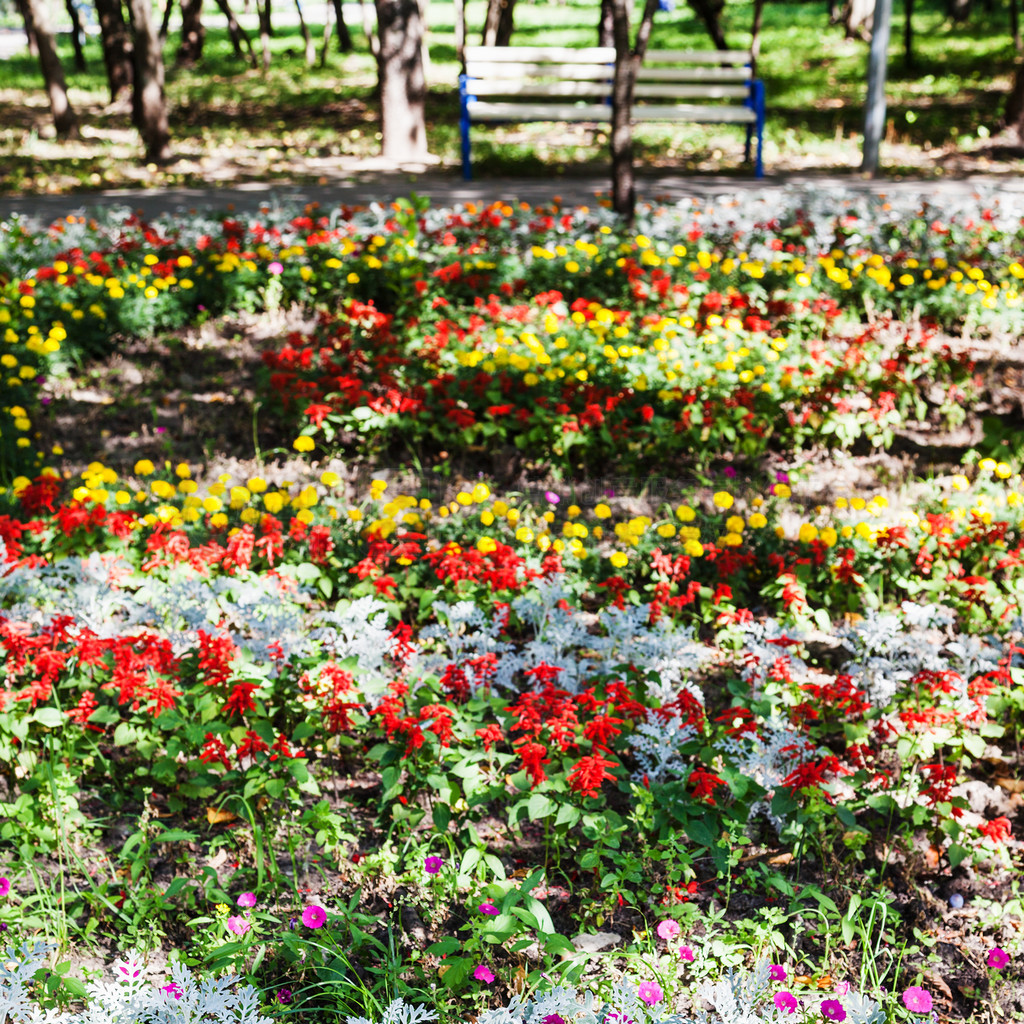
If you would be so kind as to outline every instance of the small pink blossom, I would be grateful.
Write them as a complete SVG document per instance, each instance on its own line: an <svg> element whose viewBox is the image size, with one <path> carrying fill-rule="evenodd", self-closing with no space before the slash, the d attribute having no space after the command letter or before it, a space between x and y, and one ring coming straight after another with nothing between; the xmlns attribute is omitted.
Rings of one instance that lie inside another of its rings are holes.
<svg viewBox="0 0 1024 1024"><path fill-rule="evenodd" d="M903 1002L909 1011L918 1014L927 1014L932 1010L933 1002L931 995L927 990L919 986L911 986L906 989L902 995Z"/></svg>
<svg viewBox="0 0 1024 1024"><path fill-rule="evenodd" d="M488 901L480 904L478 907L478 911L482 914L490 916L495 916L501 914L497 907L492 903Z"/></svg>
<svg viewBox="0 0 1024 1024"><path fill-rule="evenodd" d="M490 984L495 980L495 976L486 964L480 964L475 969L472 976L477 980Z"/></svg>
<svg viewBox="0 0 1024 1024"><path fill-rule="evenodd" d="M176 1000L180 1000L182 996L182 992L177 983L172 982L164 986L163 986L161 990L173 996Z"/></svg>
<svg viewBox="0 0 1024 1024"><path fill-rule="evenodd" d="M769 970L769 979L776 982L781 982L785 981L787 977L787 973L783 965L771 964Z"/></svg>
<svg viewBox="0 0 1024 1024"><path fill-rule="evenodd" d="M640 984L638 991L638 996L640 1000L650 1006L662 1000L664 996L663 991L659 983L655 981L645 981Z"/></svg>
<svg viewBox="0 0 1024 1024"><path fill-rule="evenodd" d="M283 265L278 261L272 261L267 268L268 272L272 275L280 275L284 269Z"/></svg>
<svg viewBox="0 0 1024 1024"><path fill-rule="evenodd" d="M246 909L255 907L257 900L256 894L252 892L245 892L238 897L237 904L240 908L246 908Z"/></svg>
<svg viewBox="0 0 1024 1024"><path fill-rule="evenodd" d="M1001 969L1007 966L1010 961L1009 955L1000 947L996 947L989 951L986 961L987 966L997 969Z"/></svg>
<svg viewBox="0 0 1024 1024"><path fill-rule="evenodd" d="M789 991L783 991L775 994L774 999L774 1004L779 1011L789 1013L794 1013L798 1006L798 1002L795 996Z"/></svg>
<svg viewBox="0 0 1024 1024"><path fill-rule="evenodd" d="M660 938L667 942L671 942L679 935L681 930L679 924L674 919L666 918L659 923L657 927L657 933Z"/></svg>
<svg viewBox="0 0 1024 1024"><path fill-rule="evenodd" d="M326 920L326 913L324 909L317 905L311 905L304 908L302 915L302 922L305 926L313 929L317 929L323 926Z"/></svg>
<svg viewBox="0 0 1024 1024"><path fill-rule="evenodd" d="M10 892L11 884L7 877L0 877L0 897L5 896Z"/></svg>
<svg viewBox="0 0 1024 1024"><path fill-rule="evenodd" d="M438 874L443 865L443 858L436 856L427 856L424 861L424 869L427 874Z"/></svg>
<svg viewBox="0 0 1024 1024"><path fill-rule="evenodd" d="M241 936L247 933L250 927L249 921L244 917L237 915L228 917L225 921L225 925L228 931L233 934Z"/></svg>
<svg viewBox="0 0 1024 1024"><path fill-rule="evenodd" d="M846 1012L839 1001L834 999L822 1001L820 1009L822 1014L826 1019L836 1022L841 1022L845 1020L847 1016Z"/></svg>
<svg viewBox="0 0 1024 1024"><path fill-rule="evenodd" d="M695 954L693 948L687 945L684 945L679 948L678 955L681 960L687 962L693 962L695 959Z"/></svg>

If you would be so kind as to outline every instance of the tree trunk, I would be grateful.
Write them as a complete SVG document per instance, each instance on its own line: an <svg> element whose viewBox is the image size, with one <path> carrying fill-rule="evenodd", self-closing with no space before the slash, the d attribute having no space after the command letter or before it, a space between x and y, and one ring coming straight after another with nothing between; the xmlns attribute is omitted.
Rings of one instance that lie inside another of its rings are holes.
<svg viewBox="0 0 1024 1024"><path fill-rule="evenodd" d="M201 20L201 13L203 0L181 0L182 21L180 45L176 57L177 66L192 66L199 62L202 56L205 38L205 29Z"/></svg>
<svg viewBox="0 0 1024 1024"><path fill-rule="evenodd" d="M716 48L720 50L729 49L721 24L721 16L725 5L724 0L689 0L690 5L697 14L703 23Z"/></svg>
<svg viewBox="0 0 1024 1024"><path fill-rule="evenodd" d="M305 20L301 5L301 0L295 0L295 4L300 25L300 29L304 42L304 56L307 67L313 67L316 59L315 51L315 47L310 30Z"/></svg>
<svg viewBox="0 0 1024 1024"><path fill-rule="evenodd" d="M481 42L486 46L508 46L512 35L514 24L514 12L515 0L489 0L486 19Z"/></svg>
<svg viewBox="0 0 1024 1024"><path fill-rule="evenodd" d="M64 0L66 10L72 25L71 39L74 52L74 61L75 71L84 72L88 69L83 48L83 39L84 33L79 12L73 0Z"/></svg>
<svg viewBox="0 0 1024 1024"><path fill-rule="evenodd" d="M374 16L376 12L374 4L376 0L360 0L363 30L368 42L371 55L379 62L380 56L380 41L374 23ZM370 15L372 9L374 14Z"/></svg>
<svg viewBox="0 0 1024 1024"><path fill-rule="evenodd" d="M129 0L134 36L133 120L143 140L146 162L165 163L171 158L169 126L164 88L165 72L164 62L151 0Z"/></svg>
<svg viewBox="0 0 1024 1024"><path fill-rule="evenodd" d="M426 89L422 58L423 22L417 0L376 0L379 39L378 70L382 125L382 153L385 158L399 163L424 161L428 155L425 124L425 97Z"/></svg>
<svg viewBox="0 0 1024 1024"><path fill-rule="evenodd" d="M78 136L77 118L68 98L63 69L55 45L45 0L27 0L26 7L28 20L37 43L39 61L58 138L65 139Z"/></svg>
<svg viewBox="0 0 1024 1024"><path fill-rule="evenodd" d="M1014 79L1007 102L1004 118L1004 125L1006 129L1015 132L1020 142L1024 145L1024 62L1018 62L1016 68Z"/></svg>
<svg viewBox="0 0 1024 1024"><path fill-rule="evenodd" d="M124 18L120 0L94 0L99 23L101 42L112 103L116 101L124 90L131 88L133 79L133 63L131 38Z"/></svg>
<svg viewBox="0 0 1024 1024"><path fill-rule="evenodd" d="M230 38L235 55L239 57L244 57L243 50L243 43L247 52L250 65L255 68L257 64L257 60L250 37L245 29L241 27L233 13L228 0L215 0L219 9L225 15Z"/></svg>
<svg viewBox="0 0 1024 1024"><path fill-rule="evenodd" d="M353 48L353 44L350 31L345 20L342 0L332 0L337 27L338 37L338 48L341 53L350 53Z"/></svg>
<svg viewBox="0 0 1024 1024"><path fill-rule="evenodd" d="M612 0L601 0L600 12L598 28L598 40L597 45L605 47L615 46L613 4Z"/></svg>
<svg viewBox="0 0 1024 1024"><path fill-rule="evenodd" d="M869 57L867 96L865 106L865 122L863 156L861 171L872 176L877 174L879 162L879 148L885 124L886 104L887 57L891 22L892 0L878 0L874 14L874 22Z"/></svg>
<svg viewBox="0 0 1024 1024"><path fill-rule="evenodd" d="M1011 36L1013 40L1015 48L1018 54L1024 53L1024 43L1022 40L1019 23L1019 19L1018 0L1009 0L1010 28Z"/></svg>
<svg viewBox="0 0 1024 1024"><path fill-rule="evenodd" d="M913 12L914 0L904 0L904 65L907 70L912 69L915 63L913 49Z"/></svg>
<svg viewBox="0 0 1024 1024"><path fill-rule="evenodd" d="M32 23L32 18L27 5L27 0L15 0L17 8L22 19L27 40L29 55L34 58L38 57L38 49L34 29Z"/></svg>
<svg viewBox="0 0 1024 1024"><path fill-rule="evenodd" d="M262 65L264 72L270 71L271 57L269 41L273 34L271 19L270 0L256 0L259 19L259 25L262 59Z"/></svg>
<svg viewBox="0 0 1024 1024"><path fill-rule="evenodd" d="M159 36L162 44L165 42L168 36L171 17L174 9L174 0L166 0L163 11L159 32Z"/></svg>
<svg viewBox="0 0 1024 1024"><path fill-rule="evenodd" d="M751 77L756 77L757 63L760 51L763 14L765 0L755 0L751 34Z"/></svg>
<svg viewBox="0 0 1024 1024"><path fill-rule="evenodd" d="M629 0L612 0L614 39L616 54L612 91L612 118L610 138L612 171L612 208L631 225L635 218L635 182L633 166L633 139L631 121L631 113L636 76L646 50L658 0L646 0L635 44L630 48Z"/></svg>
<svg viewBox="0 0 1024 1024"><path fill-rule="evenodd" d="M947 0L946 8L947 14L954 22L961 23L965 22L969 17L971 6L971 0Z"/></svg>
<svg viewBox="0 0 1024 1024"><path fill-rule="evenodd" d="M871 36L875 12L876 0L849 0L845 13L845 34L847 39L859 38L866 40Z"/></svg>

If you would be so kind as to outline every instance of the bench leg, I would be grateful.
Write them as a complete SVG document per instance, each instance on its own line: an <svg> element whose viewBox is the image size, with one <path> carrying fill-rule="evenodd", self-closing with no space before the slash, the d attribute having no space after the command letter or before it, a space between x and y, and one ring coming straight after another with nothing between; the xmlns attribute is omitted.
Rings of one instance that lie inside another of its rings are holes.
<svg viewBox="0 0 1024 1024"><path fill-rule="evenodd" d="M754 97L756 121L757 143L757 149L755 167L755 178L764 178L763 157L763 136L765 120L765 91L763 81L758 79L754 83Z"/></svg>

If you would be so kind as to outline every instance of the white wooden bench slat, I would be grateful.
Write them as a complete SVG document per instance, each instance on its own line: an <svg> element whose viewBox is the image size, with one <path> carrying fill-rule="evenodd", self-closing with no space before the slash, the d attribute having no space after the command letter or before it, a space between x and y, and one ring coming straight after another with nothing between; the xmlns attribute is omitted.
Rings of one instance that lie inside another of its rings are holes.
<svg viewBox="0 0 1024 1024"><path fill-rule="evenodd" d="M611 107L607 104L568 104L552 103L534 104L526 103L479 101L469 100L466 106L472 120L510 121L543 120L549 121L592 122L611 121Z"/></svg>
<svg viewBox="0 0 1024 1024"><path fill-rule="evenodd" d="M470 179L469 133L472 122L506 122L545 121L606 123L610 121L615 51L606 47L469 47L465 51L467 73L460 78L463 177ZM634 87L636 102L630 111L633 122L729 123L747 125L747 160L756 134L755 175L763 177L762 156L764 113L764 84L754 79L747 51L648 51ZM726 101L679 103L675 100Z"/></svg>
<svg viewBox="0 0 1024 1024"><path fill-rule="evenodd" d="M669 68L648 68L642 67L638 72L637 81L749 81L752 77L750 67L726 68L719 67Z"/></svg>
<svg viewBox="0 0 1024 1024"><path fill-rule="evenodd" d="M482 61L489 63L520 62L597 63L615 63L615 51L613 47L584 47L580 48L564 47L503 47L465 46L464 57L467 64L474 61Z"/></svg>
<svg viewBox="0 0 1024 1024"><path fill-rule="evenodd" d="M563 65L525 64L506 64L490 68L477 63L467 65L467 75L471 78L478 78L497 81L506 80L514 81L526 78L549 78L579 80L611 80L614 71L611 65L601 64Z"/></svg>
<svg viewBox="0 0 1024 1024"><path fill-rule="evenodd" d="M469 88L470 94L477 97L490 96L518 96L585 97L606 99L610 97L610 87L608 82L574 81L548 82L497 81L480 80L472 82ZM690 95L708 95L705 91L698 89L698 92ZM664 95L660 92L655 95Z"/></svg>

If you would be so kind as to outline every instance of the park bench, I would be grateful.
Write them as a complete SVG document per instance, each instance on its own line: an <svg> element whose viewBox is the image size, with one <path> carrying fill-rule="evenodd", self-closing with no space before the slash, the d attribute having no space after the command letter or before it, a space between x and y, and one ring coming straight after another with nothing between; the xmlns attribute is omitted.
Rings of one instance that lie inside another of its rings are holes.
<svg viewBox="0 0 1024 1024"><path fill-rule="evenodd" d="M499 47L467 46L465 52L466 72L460 76L460 118L463 178L471 179L470 128L476 122L610 122L615 50L610 47ZM752 137L756 134L755 175L763 177L762 149L765 108L763 82L753 77L749 51L648 51L637 76L631 120L637 122L739 123L746 126L745 160L749 161Z"/></svg>

